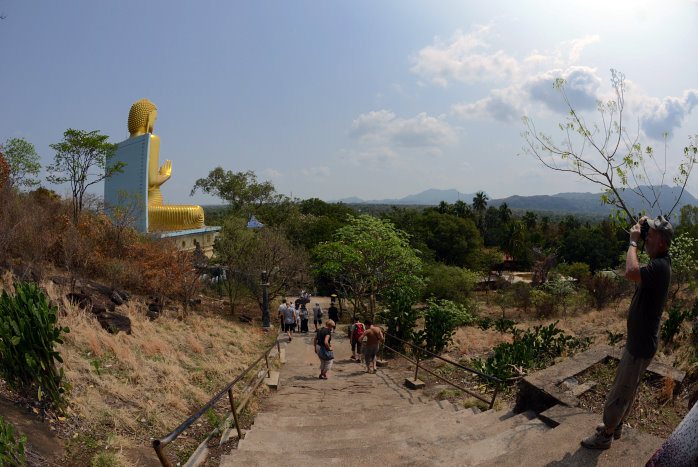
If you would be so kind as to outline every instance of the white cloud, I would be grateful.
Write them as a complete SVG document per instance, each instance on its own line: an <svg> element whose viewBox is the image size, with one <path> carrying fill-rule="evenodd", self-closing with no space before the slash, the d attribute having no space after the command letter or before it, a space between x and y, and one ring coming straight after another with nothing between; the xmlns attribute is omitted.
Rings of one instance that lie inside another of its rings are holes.
<svg viewBox="0 0 698 467"><path fill-rule="evenodd" d="M694 89L690 89L683 92L682 97L677 97L667 96L662 99L652 98L647 98L642 113L642 128L648 136L657 140L662 139L664 132L668 132L670 136L676 128L680 128L684 120L698 104L698 90Z"/></svg>
<svg viewBox="0 0 698 467"><path fill-rule="evenodd" d="M565 91L572 107L578 110L589 110L595 108L601 81L595 68L579 66L573 66L564 70L556 69L543 72L531 78L524 83L522 88L531 100L543 103L552 110L566 112L568 108L561 96L559 91L554 88L553 84L558 77L566 80Z"/></svg>
<svg viewBox="0 0 698 467"><path fill-rule="evenodd" d="M278 179L282 177L283 175L280 171L270 168L266 168L268 169L264 169L261 173L265 178L274 179Z"/></svg>
<svg viewBox="0 0 698 467"><path fill-rule="evenodd" d="M385 109L362 114L353 121L350 135L365 144L373 145L396 146L407 148L430 148L437 149L442 146L455 144L458 138L455 132L442 116L438 118L430 116L423 112L410 119L397 118L394 113Z"/></svg>
<svg viewBox="0 0 698 467"><path fill-rule="evenodd" d="M511 123L519 120L523 114L522 99L516 95L519 90L512 87L505 89L493 89L489 96L472 103L462 103L453 105L451 110L454 116L464 119L474 120L487 119L498 121Z"/></svg>
<svg viewBox="0 0 698 467"><path fill-rule="evenodd" d="M573 66L564 70L556 69L538 73L521 82L516 82L505 88L491 90L489 96L470 103L462 103L454 104L451 109L453 115L463 119L486 119L508 123L518 122L525 112L526 108L533 102L538 102L555 111L566 112L568 109L558 90L554 89L553 84L558 77L566 80L565 91L574 109L587 110L595 108L601 81L593 68L577 66Z"/></svg>
<svg viewBox="0 0 698 467"><path fill-rule="evenodd" d="M572 63L576 62L580 59L583 49L588 45L600 42L600 35L587 35L585 37L568 41L562 43L563 46L570 46L569 56L568 54L569 62Z"/></svg>
<svg viewBox="0 0 698 467"><path fill-rule="evenodd" d="M500 50L490 54L484 53L484 50L475 52L479 49L486 49L488 45L484 40L492 26L479 26L473 33L465 34L459 30L448 43L436 38L433 45L421 49L413 59L414 65L411 70L415 73L442 87L446 87L451 80L466 82L479 82L483 81L509 79L518 74L519 68L518 60Z"/></svg>
<svg viewBox="0 0 698 467"><path fill-rule="evenodd" d="M321 167L302 168L301 171L302 175L312 177L330 177L330 168L326 166L319 166Z"/></svg>

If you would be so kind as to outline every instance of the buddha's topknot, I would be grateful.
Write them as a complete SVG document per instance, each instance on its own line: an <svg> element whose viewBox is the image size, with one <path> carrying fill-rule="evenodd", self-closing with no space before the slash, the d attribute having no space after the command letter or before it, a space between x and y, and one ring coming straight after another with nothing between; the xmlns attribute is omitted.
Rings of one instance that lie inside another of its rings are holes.
<svg viewBox="0 0 698 467"><path fill-rule="evenodd" d="M149 114L158 108L152 102L147 99L141 99L133 104L130 110L128 120L128 130L131 135L138 130L146 127Z"/></svg>

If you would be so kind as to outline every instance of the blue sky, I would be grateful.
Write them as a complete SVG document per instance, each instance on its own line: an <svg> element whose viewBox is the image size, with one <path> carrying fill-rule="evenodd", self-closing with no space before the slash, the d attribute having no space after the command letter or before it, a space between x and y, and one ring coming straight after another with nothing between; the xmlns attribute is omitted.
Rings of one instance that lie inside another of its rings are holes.
<svg viewBox="0 0 698 467"><path fill-rule="evenodd" d="M456 189L467 194L484 189L492 198L574 191L598 191L595 187L543 168L532 157L522 154L522 115L532 116L538 128L555 135L556 122L563 120L560 96L551 89L555 77L568 78L579 107L592 109L595 98L609 98L610 67L626 74L628 119L640 132L640 141L663 149L660 133L669 130L668 163L676 162L690 135L698 133L698 67L692 54L698 41L698 2L689 0L645 1L380 1L121 1L117 2L0 0L0 65L0 141L20 136L35 144L45 166L54 156L48 145L60 140L65 129L101 130L116 143L128 137L126 122L131 103L146 97L159 106L155 132L161 139L161 161L173 160L173 176L162 188L166 203L211 203L217 200L200 194L189 196L193 183L218 165L233 171L253 170L260 179L271 180L280 192L302 198L317 197L328 200L357 196L365 199L396 198L431 188ZM698 176L687 187L698 195Z"/></svg>

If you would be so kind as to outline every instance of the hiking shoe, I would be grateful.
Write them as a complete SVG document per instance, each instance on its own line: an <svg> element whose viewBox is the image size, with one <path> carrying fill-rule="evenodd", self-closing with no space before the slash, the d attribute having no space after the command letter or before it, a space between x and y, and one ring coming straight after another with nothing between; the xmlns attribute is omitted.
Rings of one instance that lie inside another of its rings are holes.
<svg viewBox="0 0 698 467"><path fill-rule="evenodd" d="M320 377L322 378L320 379L327 380L327 375L321 375Z"/></svg>
<svg viewBox="0 0 698 467"><path fill-rule="evenodd" d="M581 441L581 445L586 448L591 449L600 449L602 450L609 449L613 440L613 435L606 435L602 430L593 435L588 437Z"/></svg>
<svg viewBox="0 0 698 467"><path fill-rule="evenodd" d="M623 424L622 423L614 430L613 435L613 439L616 440L620 439L622 435ZM604 424L600 424L596 427L596 431L599 432L604 431L606 428Z"/></svg>

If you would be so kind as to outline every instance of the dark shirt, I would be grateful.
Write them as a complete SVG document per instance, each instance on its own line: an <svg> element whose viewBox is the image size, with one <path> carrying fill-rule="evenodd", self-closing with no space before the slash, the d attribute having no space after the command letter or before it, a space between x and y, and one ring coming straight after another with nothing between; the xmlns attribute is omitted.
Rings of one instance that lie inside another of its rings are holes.
<svg viewBox="0 0 698 467"><path fill-rule="evenodd" d="M661 317L667 298L671 274L671 262L668 251L653 259L645 266L640 268L641 280L632 299L627 320L627 349L634 356L640 358L652 358L656 352L658 344L658 335Z"/></svg>
<svg viewBox="0 0 698 467"><path fill-rule="evenodd" d="M333 304L328 310L328 314L330 319L332 319L336 321L338 318L338 309Z"/></svg>
<svg viewBox="0 0 698 467"><path fill-rule="evenodd" d="M328 345L330 345L331 340L331 333L329 329L325 327L318 329L317 334L317 344L321 346L324 346L325 336L329 335L330 337L328 341Z"/></svg>

